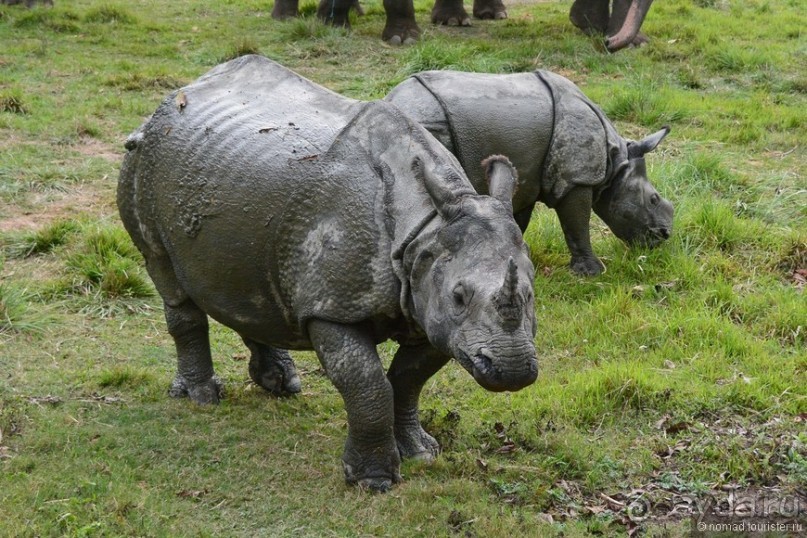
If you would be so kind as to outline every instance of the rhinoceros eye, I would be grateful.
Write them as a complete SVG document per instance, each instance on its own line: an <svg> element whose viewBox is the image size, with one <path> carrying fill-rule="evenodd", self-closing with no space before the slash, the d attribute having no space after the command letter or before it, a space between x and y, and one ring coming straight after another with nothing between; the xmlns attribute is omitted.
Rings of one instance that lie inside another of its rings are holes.
<svg viewBox="0 0 807 538"><path fill-rule="evenodd" d="M464 288L460 282L454 288L452 293L453 297L454 305L458 307L465 307L465 293Z"/></svg>
<svg viewBox="0 0 807 538"><path fill-rule="evenodd" d="M650 202L653 206L658 205L660 201L660 196L656 193L654 193L651 197Z"/></svg>

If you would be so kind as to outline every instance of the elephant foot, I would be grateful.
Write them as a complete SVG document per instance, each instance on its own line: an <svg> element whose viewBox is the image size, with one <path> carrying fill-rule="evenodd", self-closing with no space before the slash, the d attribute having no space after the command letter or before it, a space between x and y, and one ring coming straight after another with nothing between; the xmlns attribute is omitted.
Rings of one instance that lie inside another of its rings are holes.
<svg viewBox="0 0 807 538"><path fill-rule="evenodd" d="M359 2L352 2L346 5L342 5L336 6L334 0L321 0L317 10L317 17L324 23L335 27L350 28L349 17L349 11L352 6Z"/></svg>
<svg viewBox="0 0 807 538"><path fill-rule="evenodd" d="M392 20L388 19L382 34L382 39L389 44L394 46L409 45L416 43L420 35L420 29L417 25L414 20L404 19Z"/></svg>
<svg viewBox="0 0 807 538"><path fill-rule="evenodd" d="M414 459L430 463L436 459L440 449L438 442L418 424L417 425L408 427L395 427L395 436L399 454L402 459Z"/></svg>
<svg viewBox="0 0 807 538"><path fill-rule="evenodd" d="M298 17L299 14L298 9L298 0L291 1L289 0L276 0L271 15L273 19L280 20L286 20L286 19Z"/></svg>
<svg viewBox="0 0 807 538"><path fill-rule="evenodd" d="M436 24L452 26L471 26L471 20L464 8L461 0L437 0L434 5L431 15L431 19L432 23Z"/></svg>
<svg viewBox="0 0 807 538"><path fill-rule="evenodd" d="M403 481L400 472L400 456L395 441L391 439L382 445L362 445L355 443L349 435L343 457L343 464L346 482L371 491L382 493L388 491L394 484Z"/></svg>
<svg viewBox="0 0 807 538"><path fill-rule="evenodd" d="M498 20L506 19L508 16L506 9L502 0L475 0L473 7L473 16L479 19Z"/></svg>
<svg viewBox="0 0 807 538"><path fill-rule="evenodd" d="M572 24L585 33L590 35L599 34L605 34L610 20L609 2L603 2L600 0L576 0L571 7L569 17Z"/></svg>
<svg viewBox="0 0 807 538"><path fill-rule="evenodd" d="M299 393L301 389L301 382L296 370L293 360L287 351L262 346L256 349L251 346L252 354L248 369L251 380L273 395L280 396L290 395Z"/></svg>
<svg viewBox="0 0 807 538"><path fill-rule="evenodd" d="M223 395L223 384L217 376L215 375L205 382L192 384L181 374L177 374L172 383L168 392L170 397L177 398L188 397L195 403L201 405L218 404Z"/></svg>
<svg viewBox="0 0 807 538"><path fill-rule="evenodd" d="M580 258L572 258L570 264L570 268L573 273L582 276L595 276L605 272L605 266L597 257L582 257Z"/></svg>

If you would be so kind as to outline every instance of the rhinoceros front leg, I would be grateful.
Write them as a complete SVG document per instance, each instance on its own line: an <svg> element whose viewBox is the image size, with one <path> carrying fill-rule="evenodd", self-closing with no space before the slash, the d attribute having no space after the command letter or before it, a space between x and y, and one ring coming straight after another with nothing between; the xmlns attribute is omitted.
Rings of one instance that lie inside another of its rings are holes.
<svg viewBox="0 0 807 538"><path fill-rule="evenodd" d="M294 363L288 351L267 346L250 339L241 337L251 353L248 371L251 378L255 383L274 395L281 396L299 393L301 389L301 382Z"/></svg>
<svg viewBox="0 0 807 538"><path fill-rule="evenodd" d="M576 274L592 276L600 274L606 269L594 253L590 241L590 219L592 208L592 190L585 188L575 188L568 193L555 208L571 255L570 269Z"/></svg>
<svg viewBox="0 0 807 538"><path fill-rule="evenodd" d="M348 435L343 456L343 462L346 482L376 491L385 491L402 479L399 473L400 459L393 431L394 421L393 390L385 375L370 334L356 326L317 320L312 320L308 326L309 336L320 361L328 376L343 397L348 417Z"/></svg>
<svg viewBox="0 0 807 538"><path fill-rule="evenodd" d="M165 315L169 332L174 339L177 355L177 374L169 390L169 395L173 397L189 396L191 400L198 404L218 404L221 395L222 385L214 373L209 343L207 315L188 298L176 306L165 302Z"/></svg>
<svg viewBox="0 0 807 538"><path fill-rule="evenodd" d="M396 441L401 458L414 458L432 462L440 450L437 441L423 429L418 417L418 404L421 391L426 381L448 362L449 357L441 353L428 343L420 346L401 346L397 352L388 371L387 376L392 386L394 395L395 424L394 429Z"/></svg>

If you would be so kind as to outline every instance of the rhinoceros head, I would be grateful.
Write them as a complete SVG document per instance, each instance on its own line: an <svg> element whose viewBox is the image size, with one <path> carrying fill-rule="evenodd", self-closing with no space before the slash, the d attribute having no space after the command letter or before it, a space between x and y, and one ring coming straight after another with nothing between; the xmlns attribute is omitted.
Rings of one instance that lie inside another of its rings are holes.
<svg viewBox="0 0 807 538"><path fill-rule="evenodd" d="M644 155L654 149L669 132L669 127L664 128L640 141L627 141L628 158L619 166L614 178L608 188L601 192L594 206L594 211L609 227L617 237L629 244L638 244L654 247L670 237L673 223L673 205L661 196L648 180Z"/></svg>
<svg viewBox="0 0 807 538"><path fill-rule="evenodd" d="M538 376L534 340L536 329L533 295L534 270L521 234L512 216L512 197L516 183L514 167L504 157L496 156L483 162L488 174L490 196L481 196L472 191L459 195L426 166L416 161L415 172L420 175L444 224L440 229L418 247L411 263L410 282L414 317L425 331L431 343L443 352L452 356L485 388L494 391L517 390L531 384Z"/></svg>

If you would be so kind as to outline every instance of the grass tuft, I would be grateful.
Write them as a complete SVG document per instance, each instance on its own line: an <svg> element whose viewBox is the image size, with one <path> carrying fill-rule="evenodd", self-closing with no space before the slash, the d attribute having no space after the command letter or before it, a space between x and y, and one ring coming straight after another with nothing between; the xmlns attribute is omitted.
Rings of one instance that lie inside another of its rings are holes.
<svg viewBox="0 0 807 538"><path fill-rule="evenodd" d="M17 114L27 114L28 111L23 99L21 90L5 90L0 93L0 112L7 112Z"/></svg>
<svg viewBox="0 0 807 538"><path fill-rule="evenodd" d="M257 55L261 54L259 45L254 41L248 38L243 38L234 45L232 47L229 53L224 56L220 59L221 62L225 62L242 56L255 54Z"/></svg>
<svg viewBox="0 0 807 538"><path fill-rule="evenodd" d="M10 244L4 249L9 257L18 258L23 258L50 252L55 248L64 244L79 230L80 226L76 221L70 220L59 220L33 232L29 232L25 234L17 240L8 241Z"/></svg>
<svg viewBox="0 0 807 538"><path fill-rule="evenodd" d="M628 121L652 128L665 123L674 123L681 120L686 116L683 110L675 109L671 106L670 101L663 96L661 88L655 83L642 81L618 92L606 105L604 110L610 119Z"/></svg>
<svg viewBox="0 0 807 538"><path fill-rule="evenodd" d="M143 260L122 227L108 225L87 231L79 248L68 256L66 264L74 278L72 288L87 294L97 293L104 298L125 298L148 297L153 295L153 289L139 267Z"/></svg>
<svg viewBox="0 0 807 538"><path fill-rule="evenodd" d="M91 23L114 24L120 24L124 25L133 24L137 22L136 18L123 8L117 6L107 5L102 5L89 10L84 17L84 21Z"/></svg>

